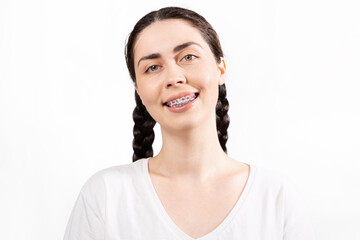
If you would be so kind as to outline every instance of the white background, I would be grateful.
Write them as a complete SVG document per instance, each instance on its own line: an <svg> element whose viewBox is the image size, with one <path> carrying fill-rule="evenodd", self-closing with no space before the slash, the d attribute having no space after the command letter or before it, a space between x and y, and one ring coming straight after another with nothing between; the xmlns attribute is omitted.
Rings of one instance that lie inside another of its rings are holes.
<svg viewBox="0 0 360 240"><path fill-rule="evenodd" d="M71 211L81 187L91 175L103 168L132 162L132 112L134 105L134 90L125 65L123 52L126 38L136 21L149 11L171 5L187 7L202 14L217 29L224 51L228 69L227 86L230 105L229 155L237 160L274 169L288 175L301 190L309 210L318 239L323 240L345 239L350 240L360 239L360 176L360 137L359 83L360 77L360 9L356 0L335 1L307 0L300 1L288 0L220 1L114 1L65 0L61 1L37 0L1 0L0 7L0 239L14 240L26 239L45 240L62 238ZM161 139L156 125L155 153L159 150Z"/></svg>

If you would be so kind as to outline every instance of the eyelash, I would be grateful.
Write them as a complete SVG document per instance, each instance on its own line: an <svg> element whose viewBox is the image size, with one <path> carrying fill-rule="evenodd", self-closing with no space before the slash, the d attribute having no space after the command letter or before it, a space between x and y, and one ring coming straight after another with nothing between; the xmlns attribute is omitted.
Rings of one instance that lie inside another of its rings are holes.
<svg viewBox="0 0 360 240"><path fill-rule="evenodd" d="M182 60L189 56L192 57L190 60L184 60L187 61L191 61L197 58L197 56L190 54L188 54L181 59ZM149 70L153 67L159 67L159 65L152 65L146 69L145 73L151 72L155 72L156 70L155 71L151 71Z"/></svg>

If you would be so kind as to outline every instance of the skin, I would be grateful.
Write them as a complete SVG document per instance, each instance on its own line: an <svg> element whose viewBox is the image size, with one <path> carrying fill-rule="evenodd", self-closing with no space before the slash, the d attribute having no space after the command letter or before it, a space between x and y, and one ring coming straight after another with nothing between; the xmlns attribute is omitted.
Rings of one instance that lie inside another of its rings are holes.
<svg viewBox="0 0 360 240"><path fill-rule="evenodd" d="M238 200L246 184L250 167L227 156L221 148L217 134L215 108L218 96L218 86L225 83L226 69L224 59L218 64L207 43L202 37L198 30L185 21L170 19L156 22L147 27L140 33L134 46L134 62L136 78L136 89L143 103L152 117L160 124L163 144L159 154L149 160L149 173L158 196L168 214L180 229L188 235L194 238L198 238L205 235L215 229L228 215ZM169 97L185 91L198 92L199 96L193 106L185 112L175 113L168 110L163 104ZM194 43L174 53L174 48L188 42ZM158 54L156 58L139 60L154 54Z"/></svg>
<svg viewBox="0 0 360 240"><path fill-rule="evenodd" d="M215 108L218 96L218 85L225 83L226 69L224 59L218 64L207 43L203 38L198 30L185 21L176 19L170 19L153 23L140 33L134 46L134 62L136 78L136 89L143 103L152 117L160 124L163 142L162 147L158 155L149 160L150 170L160 175L185 183L203 185L230 174L231 170L237 162L226 155L222 149L217 137ZM163 104L170 96L185 91L198 92L199 96L194 105L187 111L180 113L170 112ZM188 42L194 43L179 51L174 52L175 47ZM152 54L159 54L158 58L139 60Z"/></svg>

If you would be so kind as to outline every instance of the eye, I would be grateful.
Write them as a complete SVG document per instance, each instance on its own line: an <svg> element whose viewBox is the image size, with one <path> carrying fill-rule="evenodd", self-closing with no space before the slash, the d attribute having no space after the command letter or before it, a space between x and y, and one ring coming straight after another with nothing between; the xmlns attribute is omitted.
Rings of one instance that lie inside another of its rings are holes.
<svg viewBox="0 0 360 240"><path fill-rule="evenodd" d="M190 61L196 58L196 56L189 54L190 55L186 55L185 58L184 56L182 60L189 61Z"/></svg>
<svg viewBox="0 0 360 240"><path fill-rule="evenodd" d="M157 65L153 65L148 68L147 69L145 72L154 72L158 70L159 68L159 66Z"/></svg>

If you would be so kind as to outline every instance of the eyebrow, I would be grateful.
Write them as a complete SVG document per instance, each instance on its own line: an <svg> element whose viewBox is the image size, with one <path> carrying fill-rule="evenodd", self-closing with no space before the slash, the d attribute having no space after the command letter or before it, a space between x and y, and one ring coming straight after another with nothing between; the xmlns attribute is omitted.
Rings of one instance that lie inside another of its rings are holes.
<svg viewBox="0 0 360 240"><path fill-rule="evenodd" d="M190 46L191 45L196 45L202 48L200 44L193 42L188 42L181 44L177 46L173 49L173 53L176 53ZM153 53L143 57L139 60L137 65L139 66L139 65L142 60L153 59L157 59L161 57L161 54L157 53Z"/></svg>

